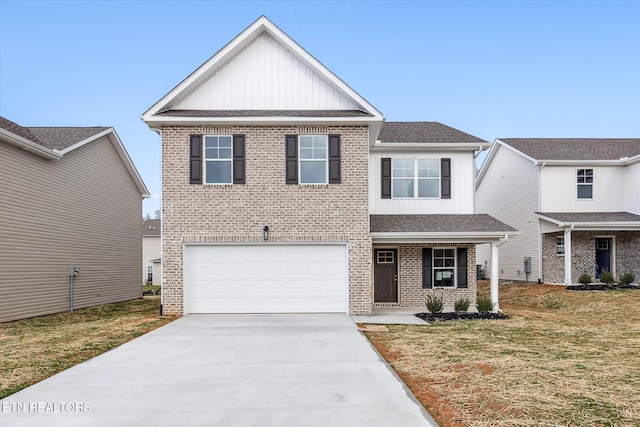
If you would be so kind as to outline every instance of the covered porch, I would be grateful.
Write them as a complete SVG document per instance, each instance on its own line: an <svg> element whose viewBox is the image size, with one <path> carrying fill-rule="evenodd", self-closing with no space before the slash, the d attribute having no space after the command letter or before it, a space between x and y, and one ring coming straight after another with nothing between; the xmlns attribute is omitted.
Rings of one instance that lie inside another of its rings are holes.
<svg viewBox="0 0 640 427"><path fill-rule="evenodd" d="M494 304L494 311L499 311L498 267L499 257L499 246L508 239L519 234L518 231L486 214L443 215L370 215L370 227L373 245L373 313L424 311L426 298L431 294L443 298L446 311L451 311L456 300L465 299L470 300L470 307L475 308L477 289L477 277L475 261L475 245L488 242L492 249L491 299Z"/></svg>

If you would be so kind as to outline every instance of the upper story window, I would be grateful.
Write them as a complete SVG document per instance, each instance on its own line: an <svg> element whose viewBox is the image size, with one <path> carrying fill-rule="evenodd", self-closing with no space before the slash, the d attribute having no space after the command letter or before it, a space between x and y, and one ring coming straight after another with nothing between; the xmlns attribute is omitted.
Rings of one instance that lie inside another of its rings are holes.
<svg viewBox="0 0 640 427"><path fill-rule="evenodd" d="M299 138L299 168L300 172L299 179L299 184L327 184L328 170L328 139L327 135L301 135Z"/></svg>
<svg viewBox="0 0 640 427"><path fill-rule="evenodd" d="M440 159L393 159L392 164L392 194L393 198L436 198L440 197Z"/></svg>
<svg viewBox="0 0 640 427"><path fill-rule="evenodd" d="M231 135L223 135L213 136L208 135L204 137L205 163L205 184L232 184L232 139Z"/></svg>
<svg viewBox="0 0 640 427"><path fill-rule="evenodd" d="M593 169L577 169L577 199L593 199L593 188L594 176Z"/></svg>

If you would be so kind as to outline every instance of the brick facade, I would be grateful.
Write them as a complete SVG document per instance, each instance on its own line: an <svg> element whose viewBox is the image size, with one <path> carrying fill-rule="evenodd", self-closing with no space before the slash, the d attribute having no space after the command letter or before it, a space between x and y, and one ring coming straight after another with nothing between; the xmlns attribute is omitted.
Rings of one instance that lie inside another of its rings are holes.
<svg viewBox="0 0 640 427"><path fill-rule="evenodd" d="M369 233L368 190L368 128L364 126L172 126L162 128L163 254L163 312L167 314L183 314L183 248L185 243L256 243L262 241L262 228L268 224L270 231L269 243L312 243L331 242L348 243L349 267L349 310L351 314L370 314L373 296L371 276L371 238ZM245 134L246 185L197 185L189 183L189 134ZM319 185L285 185L285 136L289 134L341 134L341 184Z"/></svg>
<svg viewBox="0 0 640 427"><path fill-rule="evenodd" d="M581 273L588 273L595 279L596 266L595 243L596 237L613 237L615 271L616 277L628 270L633 271L638 278L640 274L640 232L632 231L572 231L572 282L576 284ZM556 237L563 236L563 232L542 234L542 257L543 283L564 283L564 256L556 256Z"/></svg>
<svg viewBox="0 0 640 427"><path fill-rule="evenodd" d="M461 299L469 299L471 307L475 307L476 303L477 288L475 255L475 245L469 244L421 243L400 244L394 245L374 243L374 248L396 248L398 252L399 270L398 274L399 292L399 303L375 303L374 307L394 307L421 308L425 307L426 296L435 294L443 297L446 311L453 311L455 301ZM436 248L438 247L457 248L467 248L467 275L468 289L422 289L422 248Z"/></svg>

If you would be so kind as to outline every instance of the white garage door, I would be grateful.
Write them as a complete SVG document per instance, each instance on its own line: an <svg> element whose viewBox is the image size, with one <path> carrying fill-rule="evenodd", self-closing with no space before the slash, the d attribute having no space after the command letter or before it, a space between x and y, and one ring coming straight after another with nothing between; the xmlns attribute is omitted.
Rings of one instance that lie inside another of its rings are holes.
<svg viewBox="0 0 640 427"><path fill-rule="evenodd" d="M346 245L186 245L184 252L184 313L290 313L313 312L348 312L348 265Z"/></svg>

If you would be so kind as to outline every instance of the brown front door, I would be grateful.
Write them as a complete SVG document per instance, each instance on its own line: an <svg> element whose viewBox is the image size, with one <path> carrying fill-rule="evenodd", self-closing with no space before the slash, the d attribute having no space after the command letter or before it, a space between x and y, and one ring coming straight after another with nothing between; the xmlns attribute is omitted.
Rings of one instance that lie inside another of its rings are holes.
<svg viewBox="0 0 640 427"><path fill-rule="evenodd" d="M397 276L398 272L397 249L374 249L374 302L398 302L398 295Z"/></svg>

